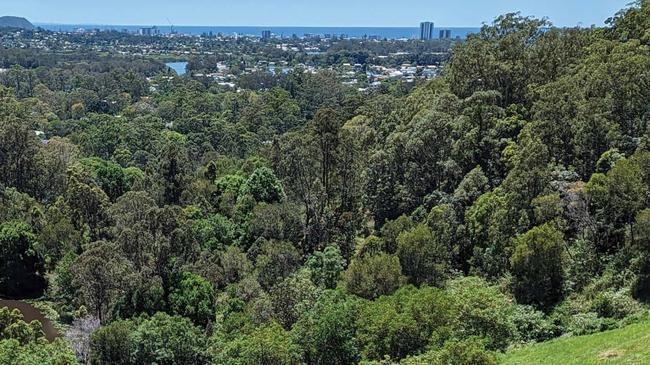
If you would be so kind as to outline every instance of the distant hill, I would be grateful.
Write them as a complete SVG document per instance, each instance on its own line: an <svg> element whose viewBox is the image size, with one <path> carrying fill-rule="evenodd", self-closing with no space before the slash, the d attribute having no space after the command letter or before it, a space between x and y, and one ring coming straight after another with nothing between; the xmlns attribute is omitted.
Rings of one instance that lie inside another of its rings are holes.
<svg viewBox="0 0 650 365"><path fill-rule="evenodd" d="M31 30L35 29L34 25L26 19L21 17L7 16L2 16L0 19L0 27L4 27L19 28L24 29Z"/></svg>

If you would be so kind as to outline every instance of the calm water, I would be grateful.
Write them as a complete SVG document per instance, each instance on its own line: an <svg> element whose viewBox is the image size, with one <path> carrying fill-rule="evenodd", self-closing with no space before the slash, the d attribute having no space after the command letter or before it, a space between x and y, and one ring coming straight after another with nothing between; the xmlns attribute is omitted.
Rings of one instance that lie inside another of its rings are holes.
<svg viewBox="0 0 650 365"><path fill-rule="evenodd" d="M215 35L220 33L227 35L239 34L244 35L261 36L263 30L269 30L277 36L290 37L294 35L301 37L306 34L321 35L346 35L350 37L359 38L365 36L377 36L388 39L415 38L419 37L419 27L282 27L272 26L268 27L256 26L178 26L173 29L182 34L198 35L211 33ZM36 25L45 29L53 31L64 31L69 32L82 28L88 30L97 29L136 32L144 26L124 25L101 25L67 24L37 24ZM479 32L480 28L476 27L447 27L445 28L434 28L433 37L437 37L441 29L451 29L451 38L466 38L467 34ZM164 35L172 30L168 25L164 26L157 26Z"/></svg>
<svg viewBox="0 0 650 365"><path fill-rule="evenodd" d="M6 300L0 299L0 308L7 307L10 309L18 309L22 313L24 318L23 320L28 323L34 320L38 320L43 325L43 329L45 337L48 341L52 341L58 337L59 337L59 333L50 321L37 309L31 305L27 303L22 301L10 300Z"/></svg>
<svg viewBox="0 0 650 365"><path fill-rule="evenodd" d="M180 76L185 74L186 73L186 69L188 62L170 62L165 64L172 69Z"/></svg>

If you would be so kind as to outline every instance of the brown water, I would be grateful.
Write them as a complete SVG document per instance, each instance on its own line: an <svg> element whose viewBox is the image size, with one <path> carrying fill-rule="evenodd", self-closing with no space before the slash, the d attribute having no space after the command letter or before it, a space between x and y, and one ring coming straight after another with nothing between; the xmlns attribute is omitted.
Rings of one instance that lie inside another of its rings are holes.
<svg viewBox="0 0 650 365"><path fill-rule="evenodd" d="M24 317L24 321L29 323L33 320L37 320L41 322L45 334L45 338L50 342L59 337L59 333L50 321L37 309L31 305L23 301L9 300L0 299L0 308L5 307L12 309L17 309L21 312Z"/></svg>

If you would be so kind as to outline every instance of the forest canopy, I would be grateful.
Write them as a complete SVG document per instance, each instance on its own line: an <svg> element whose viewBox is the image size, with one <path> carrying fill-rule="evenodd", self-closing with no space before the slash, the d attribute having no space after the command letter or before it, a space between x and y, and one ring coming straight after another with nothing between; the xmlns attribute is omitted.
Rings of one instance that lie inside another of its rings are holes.
<svg viewBox="0 0 650 365"><path fill-rule="evenodd" d="M0 297L44 299L64 330L57 342L47 343L37 322L26 323L18 313L0 309L0 363L91 364L496 364L499 354L513 346L599 332L647 319L650 281L650 1L640 0L609 18L606 28L556 28L546 20L506 13L453 47L441 77L409 87L391 83L370 92L342 84L332 72L296 70L275 77L270 87L228 90L203 83L191 76L170 76L161 62L141 57L45 55L41 62L25 62L0 73ZM0 52L1 61L33 57L28 52L6 48Z"/></svg>

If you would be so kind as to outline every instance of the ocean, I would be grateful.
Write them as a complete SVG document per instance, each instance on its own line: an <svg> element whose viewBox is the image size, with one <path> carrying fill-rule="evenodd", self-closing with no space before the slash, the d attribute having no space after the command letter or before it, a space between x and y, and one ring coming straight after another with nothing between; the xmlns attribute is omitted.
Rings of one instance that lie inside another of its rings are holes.
<svg viewBox="0 0 650 365"><path fill-rule="evenodd" d="M253 36L261 36L263 30L270 30L274 35L284 37L311 35L344 35L354 38L360 38L365 36L392 39L407 39L418 38L420 30L416 27L284 27L272 26L268 27L258 26L175 26L174 31L183 34L191 35L214 34L231 35L235 34ZM126 31L134 33L145 26L125 25L105 25L71 24L37 24L36 26L49 30L70 32L81 28L87 30L97 29L106 30ZM479 32L480 28L476 27L441 27L434 29L433 33L436 38L441 30L451 30L451 38L466 38L467 34ZM171 26L158 25L157 27L163 35L171 32Z"/></svg>

